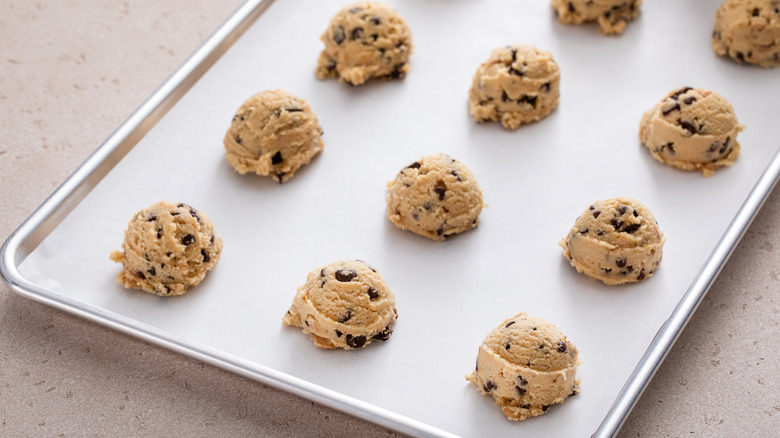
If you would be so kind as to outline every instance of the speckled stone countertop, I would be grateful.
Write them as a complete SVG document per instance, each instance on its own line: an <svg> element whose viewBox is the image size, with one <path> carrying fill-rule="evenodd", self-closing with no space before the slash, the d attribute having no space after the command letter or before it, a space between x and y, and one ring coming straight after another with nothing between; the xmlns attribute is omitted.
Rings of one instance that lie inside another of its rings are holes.
<svg viewBox="0 0 780 438"><path fill-rule="evenodd" d="M140 0L116 1L100 0L54 1L0 0L0 239L5 240L24 219L210 35L240 4L242 0ZM2 284L0 294L0 436L285 436L366 437L399 436L385 429L19 297ZM771 336L780 334L778 292L780 281L780 193L775 190L623 427L620 437L775 436L780 428L780 354Z"/></svg>

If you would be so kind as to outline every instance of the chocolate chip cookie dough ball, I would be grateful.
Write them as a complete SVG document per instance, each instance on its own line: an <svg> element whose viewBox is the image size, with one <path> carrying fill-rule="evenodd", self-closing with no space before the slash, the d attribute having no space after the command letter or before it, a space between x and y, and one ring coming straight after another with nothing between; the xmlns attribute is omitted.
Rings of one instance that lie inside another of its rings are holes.
<svg viewBox="0 0 780 438"><path fill-rule="evenodd" d="M727 100L717 93L706 89L685 87L671 92L650 110L644 113L640 124L639 137L642 144L649 149L655 160L685 170L699 170L707 177L712 176L717 168L733 164L739 155L740 146L736 138L738 133L745 128L738 123L733 107Z"/></svg>
<svg viewBox="0 0 780 438"><path fill-rule="evenodd" d="M552 0L552 5L559 22L565 24L580 24L597 21L599 26L599 32L606 35L622 34L628 22L635 18L638 14L641 0Z"/></svg>
<svg viewBox="0 0 780 438"><path fill-rule="evenodd" d="M328 349L341 348L350 350L363 347L375 341L387 341L392 333L391 325L397 318L394 296L383 278L374 268L359 260L345 260L335 262L309 272L305 284L298 288L297 293L291 306L283 318L283 324L302 328L304 333L310 335L312 340L317 347Z"/></svg>
<svg viewBox="0 0 780 438"><path fill-rule="evenodd" d="M439 154L424 157L401 170L394 180L388 183L387 210L387 218L398 227L437 241L444 241L447 236L470 230L478 225L478 219L483 206L483 196L475 177L464 164L445 154Z"/></svg>
<svg viewBox="0 0 780 438"><path fill-rule="evenodd" d="M727 0L717 9L712 36L712 45L716 55L727 55L739 62L753 63L766 68L780 66L780 0Z"/></svg>
<svg viewBox="0 0 780 438"><path fill-rule="evenodd" d="M395 79L402 79L410 69L408 62L412 51L411 32L406 22L395 10L380 2L365 1L355 3L344 8L331 19L329 26L320 38L326 45L319 58L316 74L320 79L335 78L354 86L360 85L372 78Z"/></svg>
<svg viewBox="0 0 780 438"><path fill-rule="evenodd" d="M665 240L656 220L647 207L638 201L630 198L614 198L596 202L588 207L578 218L568 234L559 244L564 250L564 255L579 272L612 285L642 281L650 277L657 270L662 258L662 250Z"/></svg>
<svg viewBox="0 0 780 438"><path fill-rule="evenodd" d="M323 149L322 130L315 114L306 101L284 90L258 92L243 103L237 111L225 136L224 141L227 162L241 174L251 172L271 177L280 183L289 180L301 166L307 164Z"/></svg>
<svg viewBox="0 0 780 438"><path fill-rule="evenodd" d="M469 111L477 122L492 121L500 121L505 129L517 129L521 124L537 121L547 116L559 103L560 70L551 53L526 44L516 44L493 50L488 60L479 67L474 75L469 95Z"/></svg>
<svg viewBox="0 0 780 438"><path fill-rule="evenodd" d="M476 369L465 378L475 385L481 394L492 396L508 419L517 421L546 413L551 405L563 403L566 398L579 392L578 381L575 376L579 362L577 347L554 325L543 319L520 313L500 324L489 333L478 350Z"/></svg>
<svg viewBox="0 0 780 438"><path fill-rule="evenodd" d="M222 240L215 235L213 225L205 214L184 203L174 205L164 200L136 213L129 223L122 246L122 251L111 252L111 260L122 264L123 269L117 276L117 281L128 288L134 288L162 296L182 295L191 287L199 284L204 278L207 272L216 266L223 246Z"/></svg>

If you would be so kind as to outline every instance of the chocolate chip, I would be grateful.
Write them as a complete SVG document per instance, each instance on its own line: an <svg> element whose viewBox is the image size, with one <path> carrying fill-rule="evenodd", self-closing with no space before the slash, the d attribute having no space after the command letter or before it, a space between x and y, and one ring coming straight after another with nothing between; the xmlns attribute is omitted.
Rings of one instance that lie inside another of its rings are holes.
<svg viewBox="0 0 780 438"><path fill-rule="evenodd" d="M496 384L489 380L483 385L483 388L484 392L490 392L495 389L497 388Z"/></svg>
<svg viewBox="0 0 780 438"><path fill-rule="evenodd" d="M343 333L341 331L337 330L335 330L335 332L337 336L338 337L344 336L343 335Z"/></svg>
<svg viewBox="0 0 780 438"><path fill-rule="evenodd" d="M620 215L621 215L625 214L627 210L627 206L622 204L619 204L618 211Z"/></svg>
<svg viewBox="0 0 780 438"><path fill-rule="evenodd" d="M273 159L271 160L273 165L277 165L283 162L283 159L280 151L277 151L275 155L271 158Z"/></svg>
<svg viewBox="0 0 780 438"><path fill-rule="evenodd" d="M511 100L506 91L502 91L502 97L501 97L503 102L510 102Z"/></svg>
<svg viewBox="0 0 780 438"><path fill-rule="evenodd" d="M568 348L566 343L563 341L559 341L557 344L557 350L560 352L566 352Z"/></svg>
<svg viewBox="0 0 780 438"><path fill-rule="evenodd" d="M354 14L361 11L363 9L360 7L354 7L350 9L347 11L351 14Z"/></svg>
<svg viewBox="0 0 780 438"><path fill-rule="evenodd" d="M696 127L691 123L686 121L678 120L678 124L684 129L692 134L696 134Z"/></svg>
<svg viewBox="0 0 780 438"><path fill-rule="evenodd" d="M436 230L436 234L440 236L442 236L444 232L444 230L443 225Z"/></svg>
<svg viewBox="0 0 780 438"><path fill-rule="evenodd" d="M351 40L355 40L361 38L365 30L361 27L357 27L352 30L350 37Z"/></svg>
<svg viewBox="0 0 780 438"><path fill-rule="evenodd" d="M161 228L157 230L157 237L159 240L162 236L162 230Z"/></svg>
<svg viewBox="0 0 780 438"><path fill-rule="evenodd" d="M360 335L358 336L354 336L350 334L346 334L346 339L347 345L353 348L359 348L365 345L366 341L367 340L365 336Z"/></svg>
<svg viewBox="0 0 780 438"><path fill-rule="evenodd" d="M516 321L512 320L508 322L507 323L505 326L507 328L516 323Z"/></svg>
<svg viewBox="0 0 780 438"><path fill-rule="evenodd" d="M637 280L643 280L646 276L644 269L642 269L638 275L637 278Z"/></svg>
<svg viewBox="0 0 780 438"><path fill-rule="evenodd" d="M591 211L595 209L595 206L594 205L590 205L589 207L589 211L590 209Z"/></svg>
<svg viewBox="0 0 780 438"><path fill-rule="evenodd" d="M146 279L145 275L140 271L137 271L135 274L136 276L141 278L142 279Z"/></svg>
<svg viewBox="0 0 780 438"><path fill-rule="evenodd" d="M679 96L693 89L690 87L685 87L678 90L673 94L670 97L675 100L678 100Z"/></svg>
<svg viewBox="0 0 780 438"><path fill-rule="evenodd" d="M529 382L520 375L518 375L518 381L521 386L526 386L528 383Z"/></svg>
<svg viewBox="0 0 780 438"><path fill-rule="evenodd" d="M544 344L540 344L539 347L540 351L542 348L543 350L545 346Z"/></svg>
<svg viewBox="0 0 780 438"><path fill-rule="evenodd" d="M586 228L586 229L579 231L579 234L587 234L589 231L590 230Z"/></svg>
<svg viewBox="0 0 780 438"><path fill-rule="evenodd" d="M626 233L630 234L636 231L641 227L641 223L631 223L633 224L626 225L623 229L622 231Z"/></svg>
<svg viewBox="0 0 780 438"><path fill-rule="evenodd" d="M384 341L388 340L393 331L393 330L388 327L385 328L385 329L373 336L372 335L372 339L383 341Z"/></svg>
<svg viewBox="0 0 780 438"><path fill-rule="evenodd" d="M610 268L602 268L603 271L607 274L611 273L612 269Z"/></svg>
<svg viewBox="0 0 780 438"><path fill-rule="evenodd" d="M150 215L146 220L150 222L155 221L159 218L155 215Z"/></svg>
<svg viewBox="0 0 780 438"><path fill-rule="evenodd" d="M616 230L620 228L623 224L623 222L622 221L618 221L617 218L614 218L610 220L610 223Z"/></svg>
<svg viewBox="0 0 780 438"><path fill-rule="evenodd" d="M156 274L156 269L153 267L152 267L148 270L147 271L150 275L155 276Z"/></svg>
<svg viewBox="0 0 780 438"><path fill-rule="evenodd" d="M542 408L541 408L543 412L546 412L548 410L550 406L548 405L543 405Z"/></svg>
<svg viewBox="0 0 780 438"><path fill-rule="evenodd" d="M636 209L633 210L633 215L634 217L638 217L638 213Z"/></svg>
<svg viewBox="0 0 780 438"><path fill-rule="evenodd" d="M346 322L352 318L353 314L351 309L347 309L346 313L340 320L341 323L345 323Z"/></svg>
<svg viewBox="0 0 780 438"><path fill-rule="evenodd" d="M686 105L690 105L697 100L695 96L690 96L683 101Z"/></svg>
<svg viewBox="0 0 780 438"><path fill-rule="evenodd" d="M332 59L331 58L328 62L326 67L328 71L333 71L336 69L337 65L336 61Z"/></svg>
<svg viewBox="0 0 780 438"><path fill-rule="evenodd" d="M518 386L515 386L515 388L521 398L523 396L527 393L527 390Z"/></svg>
<svg viewBox="0 0 780 438"><path fill-rule="evenodd" d="M549 82L545 82L540 88L540 92L541 91L549 92L550 90L551 85Z"/></svg>
<svg viewBox="0 0 780 438"><path fill-rule="evenodd" d="M509 350L511 346L511 342L507 342L506 346L505 344L505 349L508 350Z"/></svg>
<svg viewBox="0 0 780 438"><path fill-rule="evenodd" d="M616 261L615 262L617 267L622 268L626 266L627 260L624 258L619 258L621 259L616 259Z"/></svg>
<svg viewBox="0 0 780 438"><path fill-rule="evenodd" d="M375 288L371 287L370 286L367 292L369 299L373 301L379 297L379 293L377 292Z"/></svg>
<svg viewBox="0 0 780 438"><path fill-rule="evenodd" d="M745 60L744 54L741 52L736 52L737 59L742 62L746 61Z"/></svg>
<svg viewBox="0 0 780 438"><path fill-rule="evenodd" d="M676 152L674 148L674 144L675 143L671 142L665 145L664 146L668 149L670 153L675 154Z"/></svg>
<svg viewBox="0 0 780 438"><path fill-rule="evenodd" d="M535 104L537 100L537 96L533 96L523 95L518 101L518 103L527 103L535 107Z"/></svg>
<svg viewBox="0 0 780 438"><path fill-rule="evenodd" d="M665 116L669 114L674 111L679 110L681 109L679 104L675 104L675 105L667 109L662 111L662 115Z"/></svg>
<svg viewBox="0 0 780 438"><path fill-rule="evenodd" d="M236 143L241 144L242 144L242 140L240 136L236 135L235 139Z"/></svg>
<svg viewBox="0 0 780 438"><path fill-rule="evenodd" d="M629 273L633 272L634 268L633 265L630 265L626 267L627 272Z"/></svg>
<svg viewBox="0 0 780 438"><path fill-rule="evenodd" d="M721 146L721 144L717 141L713 143L712 144L708 149L708 152L712 153L718 150Z"/></svg>
<svg viewBox="0 0 780 438"><path fill-rule="evenodd" d="M201 254L203 258L203 262L207 264L210 260L210 258L209 254L204 250L206 249L201 249Z"/></svg>
<svg viewBox="0 0 780 438"><path fill-rule="evenodd" d="M283 182L283 179L286 174L286 172L277 172L275 175L275 176L277 180L280 184Z"/></svg>
<svg viewBox="0 0 780 438"><path fill-rule="evenodd" d="M514 68L515 67L510 66L508 70L509 73L513 75L520 76L520 77L524 76L524 73L521 71Z"/></svg>
<svg viewBox="0 0 780 438"><path fill-rule="evenodd" d="M381 18L378 16L374 16L369 19L369 21L375 25L379 25L381 22Z"/></svg>
<svg viewBox="0 0 780 438"><path fill-rule="evenodd" d="M284 111L289 112L303 112L303 108L288 108L284 109Z"/></svg>
<svg viewBox="0 0 780 438"><path fill-rule="evenodd" d="M337 45L340 45L345 40L346 36L345 37L345 32L342 26L337 26L333 31L333 38Z"/></svg>
<svg viewBox="0 0 780 438"><path fill-rule="evenodd" d="M757 17L760 16L760 9L758 8L754 8L753 12L752 10L752 15L753 17Z"/></svg>
<svg viewBox="0 0 780 438"><path fill-rule="evenodd" d="M421 163L417 162L413 162L413 163L407 166L406 168L417 169L421 167Z"/></svg>
<svg viewBox="0 0 780 438"><path fill-rule="evenodd" d="M573 12L572 13L576 12L576 10L572 2L568 2L568 8L569 12Z"/></svg>
<svg viewBox="0 0 780 438"><path fill-rule="evenodd" d="M181 243L185 245L189 245L195 242L195 237L191 234L187 234L182 238Z"/></svg>
<svg viewBox="0 0 780 438"><path fill-rule="evenodd" d="M356 278L357 274L355 270L349 269L343 269L345 270L340 269L335 272L335 277L338 281L343 282L349 282Z"/></svg>
<svg viewBox="0 0 780 438"><path fill-rule="evenodd" d="M438 186L440 187L436 187L433 189L436 194L438 195L438 199L440 200L444 200L446 191L446 187L444 187Z"/></svg>
<svg viewBox="0 0 780 438"><path fill-rule="evenodd" d="M598 218L601 213L601 211L599 210L597 210L593 212L593 216L594 218Z"/></svg>
<svg viewBox="0 0 780 438"><path fill-rule="evenodd" d="M320 272L320 277L325 277L326 275L325 269L323 267Z"/></svg>

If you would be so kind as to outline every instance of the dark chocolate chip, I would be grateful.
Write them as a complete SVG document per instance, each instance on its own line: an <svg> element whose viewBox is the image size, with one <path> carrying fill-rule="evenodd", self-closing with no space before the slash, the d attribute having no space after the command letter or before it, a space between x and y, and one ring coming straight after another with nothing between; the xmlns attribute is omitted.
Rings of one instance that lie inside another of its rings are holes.
<svg viewBox="0 0 780 438"><path fill-rule="evenodd" d="M550 406L548 405L543 405L542 408L541 408L543 412L546 412L548 410Z"/></svg>
<svg viewBox="0 0 780 438"><path fill-rule="evenodd" d="M511 346L511 342L507 342L507 343L505 347L506 350L509 350Z"/></svg>
<svg viewBox="0 0 780 438"><path fill-rule="evenodd" d="M275 175L276 178L279 183L281 184L285 175L286 175L286 172L277 172Z"/></svg>
<svg viewBox="0 0 780 438"><path fill-rule="evenodd" d="M156 269L153 267L152 267L148 270L147 271L150 275L155 276L156 274Z"/></svg>
<svg viewBox="0 0 780 438"><path fill-rule="evenodd" d="M629 273L633 272L634 268L633 265L630 265L626 267L627 272Z"/></svg>
<svg viewBox="0 0 780 438"><path fill-rule="evenodd" d="M351 40L355 40L361 38L365 30L361 27L356 27L351 31L350 38Z"/></svg>
<svg viewBox="0 0 780 438"><path fill-rule="evenodd" d="M695 134L697 130L695 126L691 123L686 121L678 120L678 124L684 129L692 134Z"/></svg>
<svg viewBox="0 0 780 438"><path fill-rule="evenodd" d="M381 22L381 18L378 16L374 16L369 19L369 21L375 25L379 25Z"/></svg>
<svg viewBox="0 0 780 438"><path fill-rule="evenodd" d="M187 234L182 238L181 243L185 245L189 245L195 242L195 237L191 234Z"/></svg>
<svg viewBox="0 0 780 438"><path fill-rule="evenodd" d="M505 327L507 327L507 328L516 323L516 321L512 320L506 323Z"/></svg>
<svg viewBox="0 0 780 438"><path fill-rule="evenodd" d="M235 139L236 143L241 144L242 144L242 140L240 136L236 135Z"/></svg>
<svg viewBox="0 0 780 438"><path fill-rule="evenodd" d="M325 277L326 275L325 269L323 267L320 272L320 277Z"/></svg>
<svg viewBox="0 0 780 438"><path fill-rule="evenodd" d="M337 330L335 330L335 334L336 332L337 337L340 337L344 334L341 331Z"/></svg>
<svg viewBox="0 0 780 438"><path fill-rule="evenodd" d="M371 287L370 286L367 292L368 295L370 300L374 300L378 298L379 297L379 293L377 292L375 288Z"/></svg>
<svg viewBox="0 0 780 438"><path fill-rule="evenodd" d="M545 82L540 88L541 91L549 92L550 90L551 85L549 82Z"/></svg>
<svg viewBox="0 0 780 438"><path fill-rule="evenodd" d="M519 385L524 386L526 386L528 383L529 382L520 375L518 375L518 379Z"/></svg>
<svg viewBox="0 0 780 438"><path fill-rule="evenodd" d="M327 68L328 71L333 71L336 69L337 65L336 61L332 59L331 59L328 61Z"/></svg>
<svg viewBox="0 0 780 438"><path fill-rule="evenodd" d="M678 90L673 94L670 97L675 100L678 100L679 96L693 89L690 87L685 87Z"/></svg>
<svg viewBox="0 0 780 438"><path fill-rule="evenodd" d="M354 336L350 334L346 334L346 339L347 345L353 348L359 348L364 346L366 342L366 337L361 335L357 336Z"/></svg>
<svg viewBox="0 0 780 438"><path fill-rule="evenodd" d="M595 206L594 205L590 205L589 207L589 211L590 209L591 211L595 209Z"/></svg>
<svg viewBox="0 0 780 438"><path fill-rule="evenodd" d="M162 229L158 229L157 232L157 237L159 240L162 236Z"/></svg>
<svg viewBox="0 0 780 438"><path fill-rule="evenodd" d="M356 278L357 274L355 270L349 269L340 269L335 272L335 277L338 281L343 282L349 282Z"/></svg>
<svg viewBox="0 0 780 438"><path fill-rule="evenodd" d="M579 231L579 234L587 234L589 231L590 230L586 228L586 229Z"/></svg>
<svg viewBox="0 0 780 438"><path fill-rule="evenodd" d="M601 211L599 210L597 210L593 212L593 216L594 218L598 218L601 213Z"/></svg>
<svg viewBox="0 0 780 438"><path fill-rule="evenodd" d="M506 91L502 91L502 96L501 98L503 102L510 102L511 100Z"/></svg>
<svg viewBox="0 0 780 438"><path fill-rule="evenodd" d="M137 271L135 274L136 276L141 278L142 279L146 279L145 275L141 271Z"/></svg>
<svg viewBox="0 0 780 438"><path fill-rule="evenodd" d="M690 105L697 100L695 96L690 96L683 101L686 105Z"/></svg>
<svg viewBox="0 0 780 438"><path fill-rule="evenodd" d="M444 232L444 230L443 225L438 229L436 230L436 234L440 236L442 236Z"/></svg>
<svg viewBox="0 0 780 438"><path fill-rule="evenodd" d="M413 162L413 163L407 166L406 168L417 169L421 167L421 163L417 162Z"/></svg>
<svg viewBox="0 0 780 438"><path fill-rule="evenodd" d="M456 170L452 170L451 173L452 175L456 177L457 181L462 181L462 179L458 172Z"/></svg>
<svg viewBox="0 0 780 438"><path fill-rule="evenodd" d="M641 223L631 223L633 224L626 225L623 229L622 231L630 234L636 231L641 227Z"/></svg>
<svg viewBox="0 0 780 438"><path fill-rule="evenodd" d="M434 191L438 196L439 201L440 200L444 200L446 191L446 187L436 187L435 186Z"/></svg>
<svg viewBox="0 0 780 438"><path fill-rule="evenodd" d="M622 268L626 266L627 260L624 258L619 258L621 259L616 259L616 261L615 262L617 267Z"/></svg>
<svg viewBox="0 0 780 438"><path fill-rule="evenodd" d="M533 96L523 95L518 101L518 103L527 103L530 105L535 107L536 102L537 100L537 96Z"/></svg>
<svg viewBox="0 0 780 438"><path fill-rule="evenodd" d="M560 352L566 352L568 348L566 343L563 341L559 341L557 344L557 350Z"/></svg>
<svg viewBox="0 0 780 438"><path fill-rule="evenodd" d="M344 323L348 321L352 318L353 314L351 309L347 309L346 314L342 316L342 317L340 320L341 323Z"/></svg>
<svg viewBox="0 0 780 438"><path fill-rule="evenodd" d="M303 108L286 108L288 109L283 109L287 112L303 112Z"/></svg>
<svg viewBox="0 0 780 438"><path fill-rule="evenodd" d="M665 116L676 110L680 110L680 106L679 104L675 104L675 105L667 109L662 111L662 115Z"/></svg>
<svg viewBox="0 0 780 438"><path fill-rule="evenodd" d="M337 45L340 45L345 40L346 36L345 37L345 32L342 26L337 26L333 31L333 38Z"/></svg>
<svg viewBox="0 0 780 438"><path fill-rule="evenodd" d="M490 392L495 389L497 388L496 384L489 380L483 385L483 391L486 392Z"/></svg>
<svg viewBox="0 0 780 438"><path fill-rule="evenodd" d="M760 9L758 8L754 8L753 12L752 10L752 15L753 17L757 17L760 16Z"/></svg>
<svg viewBox="0 0 780 438"><path fill-rule="evenodd" d="M627 206L622 204L619 204L618 211L620 215L621 215L625 214L627 210Z"/></svg>
<svg viewBox="0 0 780 438"><path fill-rule="evenodd" d="M527 390L518 386L515 386L515 388L521 398L523 396L527 393Z"/></svg>
<svg viewBox="0 0 780 438"><path fill-rule="evenodd" d="M205 251L205 249L201 249L201 254L203 258L203 261L204 263L208 263L210 261L210 257L208 253L208 252Z"/></svg>
<svg viewBox="0 0 780 438"><path fill-rule="evenodd" d="M675 154L676 152L674 148L674 144L675 143L671 142L665 145L666 149L668 149L670 153Z"/></svg>
<svg viewBox="0 0 780 438"><path fill-rule="evenodd" d="M638 212L635 208L633 211L633 215L634 217L638 217Z"/></svg>
<svg viewBox="0 0 780 438"><path fill-rule="evenodd" d="M373 336L372 335L372 339L377 340L384 341L388 340L393 331L393 330L388 327L385 328L385 329L378 333Z"/></svg>
<svg viewBox="0 0 780 438"><path fill-rule="evenodd" d="M616 230L620 228L623 224L623 222L622 221L618 221L617 218L614 218L610 220L610 223Z"/></svg>
<svg viewBox="0 0 780 438"><path fill-rule="evenodd" d="M539 347L540 351L542 348L543 350L545 346L544 344L540 344Z"/></svg>
<svg viewBox="0 0 780 438"><path fill-rule="evenodd" d="M607 274L611 273L612 269L610 268L602 268L603 271Z"/></svg>
<svg viewBox="0 0 780 438"><path fill-rule="evenodd" d="M568 8L569 12L576 12L576 10L572 2L568 2Z"/></svg>
<svg viewBox="0 0 780 438"><path fill-rule="evenodd" d="M511 66L510 66L508 70L509 73L514 75L522 77L524 74L522 71L518 70Z"/></svg>
<svg viewBox="0 0 780 438"><path fill-rule="evenodd" d="M273 165L277 165L283 162L283 159L280 151L277 151L275 155L271 158L273 159L271 160Z"/></svg>
<svg viewBox="0 0 780 438"><path fill-rule="evenodd" d="M638 275L637 278L637 280L643 280L646 276L644 269L642 269Z"/></svg>
<svg viewBox="0 0 780 438"><path fill-rule="evenodd" d="M159 218L155 215L150 215L146 220L150 222L155 221Z"/></svg>

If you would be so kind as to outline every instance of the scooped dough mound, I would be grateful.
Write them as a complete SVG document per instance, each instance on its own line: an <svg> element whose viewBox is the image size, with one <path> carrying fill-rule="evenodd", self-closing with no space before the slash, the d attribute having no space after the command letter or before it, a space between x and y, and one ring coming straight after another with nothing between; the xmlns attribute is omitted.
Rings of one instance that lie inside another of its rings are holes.
<svg viewBox="0 0 780 438"><path fill-rule="evenodd" d="M732 165L740 154L740 146L736 138L738 133L745 128L738 123L733 107L727 100L717 93L706 89L685 87L669 93L650 110L644 113L640 124L639 137L642 144L649 149L655 160L685 170L701 170L704 176L712 176L717 168Z"/></svg>
<svg viewBox="0 0 780 438"><path fill-rule="evenodd" d="M578 218L566 237L559 243L564 250L564 255L578 271L610 285L622 284L641 281L651 277L661 263L664 238L655 218L646 206L636 200L629 198L615 198L594 202Z"/></svg>
<svg viewBox="0 0 780 438"><path fill-rule="evenodd" d="M258 92L242 104L234 116L224 139L227 162L241 174L252 172L270 177L281 183L290 179L300 167L306 164L323 149L322 130L315 114L306 101L284 90Z"/></svg>
<svg viewBox="0 0 780 438"><path fill-rule="evenodd" d="M599 32L606 35L622 34L628 23L638 16L641 0L552 0L552 5L560 23L567 24L580 24L597 21L599 26Z"/></svg>
<svg viewBox="0 0 780 438"><path fill-rule="evenodd" d="M448 236L470 230L478 225L478 219L483 206L483 196L475 177L464 164L445 154L439 154L424 157L401 170L394 180L388 183L387 212L388 219L401 229L405 229L437 241L443 241Z"/></svg>
<svg viewBox="0 0 780 438"><path fill-rule="evenodd" d="M576 373L579 362L577 347L554 325L543 319L520 313L500 324L489 333L478 350L476 369L465 378L475 385L481 394L492 396L508 419L517 421L546 413L551 405L561 403L569 396L580 393Z"/></svg>
<svg viewBox="0 0 780 438"><path fill-rule="evenodd" d="M766 68L780 66L780 0L727 0L717 9L716 13L711 42L715 53L722 56L727 55L741 63L752 63Z"/></svg>
<svg viewBox="0 0 780 438"><path fill-rule="evenodd" d="M360 85L372 78L393 79L402 79L409 70L409 58L412 52L411 31L402 16L384 3L369 1L363 1L346 6L331 19L329 26L320 38L325 44L325 48L321 53L315 75L321 79L334 78L354 86Z"/></svg>
<svg viewBox="0 0 780 438"><path fill-rule="evenodd" d="M392 333L391 325L397 318L397 312L395 308L395 298L382 276L372 267L360 260L341 260L316 269L310 272L304 285L298 288L297 293L291 306L283 318L283 324L302 328L304 333L310 335L312 340L317 347L328 349L338 348L349 349L361 348L375 341L387 341Z"/></svg>
<svg viewBox="0 0 780 438"><path fill-rule="evenodd" d="M117 281L128 288L134 288L162 296L183 295L189 287L198 285L204 278L207 272L216 266L219 260L223 244L221 239L215 236L213 225L205 214L184 203L174 205L164 200L134 214L128 225L121 251L112 251L111 260L122 264L123 269L117 276Z"/></svg>
<svg viewBox="0 0 780 438"><path fill-rule="evenodd" d="M505 129L517 129L521 124L537 121L545 117L555 109L559 101L560 70L551 53L526 44L515 44L493 50L488 60L479 67L474 75L469 94L469 111L477 122L492 121L500 121Z"/></svg>

